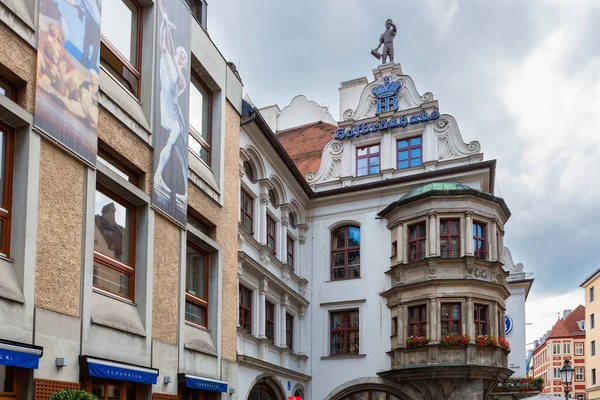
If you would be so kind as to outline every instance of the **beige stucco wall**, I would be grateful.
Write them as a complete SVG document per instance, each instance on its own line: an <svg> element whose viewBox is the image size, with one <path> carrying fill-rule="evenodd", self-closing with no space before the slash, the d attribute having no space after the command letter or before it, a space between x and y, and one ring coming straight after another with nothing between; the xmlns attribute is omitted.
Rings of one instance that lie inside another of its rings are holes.
<svg viewBox="0 0 600 400"><path fill-rule="evenodd" d="M177 340L178 306L179 286L178 288L179 267L180 228L158 213L155 213L154 248L152 320L153 324L152 333L153 338L176 345Z"/></svg>
<svg viewBox="0 0 600 400"><path fill-rule="evenodd" d="M40 175L38 209L38 225L37 240L35 305L44 308L75 317L79 316L81 254L82 238L84 182L84 165L48 141L42 139L40 153Z"/></svg>
<svg viewBox="0 0 600 400"><path fill-rule="evenodd" d="M152 152L149 146L136 136L111 114L100 106L99 112L98 137L118 153L144 172L144 179L141 183L140 188L148 194L151 194L152 182Z"/></svg>
<svg viewBox="0 0 600 400"><path fill-rule="evenodd" d="M222 246L223 254L222 283L222 313L221 317L222 329L221 337L222 349L222 358L230 360L236 360L237 292L238 288L237 271L237 239L239 195L239 144L240 116L231 105L227 102L225 126L226 136L225 140L226 144L224 154L225 172L225 181L223 190L224 206L222 207L213 201L194 185L189 185L189 206L206 218L216 226L215 241Z"/></svg>
<svg viewBox="0 0 600 400"><path fill-rule="evenodd" d="M6 73L5 69L9 70L7 77L12 80L15 76L26 84L23 86L19 85L19 105L32 114L35 108L35 95L37 51L31 47L31 46L3 24L0 24L0 65L4 73Z"/></svg>
<svg viewBox="0 0 600 400"><path fill-rule="evenodd" d="M597 275L584 285L585 295L586 332L585 356L586 378L586 383L587 399L591 400L600 399L600 358L598 354L600 351L600 320L600 275ZM591 356L591 341L595 341L597 356ZM595 300L590 303L590 288L594 287L595 296ZM591 314L595 314L595 328L591 329L590 319ZM596 385L592 384L592 369L596 369Z"/></svg>

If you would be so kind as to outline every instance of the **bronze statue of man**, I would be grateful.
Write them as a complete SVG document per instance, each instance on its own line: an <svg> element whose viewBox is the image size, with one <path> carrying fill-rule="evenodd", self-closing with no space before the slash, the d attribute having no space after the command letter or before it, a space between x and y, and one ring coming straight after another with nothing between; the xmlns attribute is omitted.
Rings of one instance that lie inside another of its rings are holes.
<svg viewBox="0 0 600 400"><path fill-rule="evenodd" d="M385 23L386 31L381 35L378 47L371 52L377 59L382 58L382 64L386 64L386 60L389 56L389 62L394 62L394 52L393 41L395 37L397 32L397 28L391 19L387 19ZM377 50L382 46L383 44L383 49L382 54L379 54Z"/></svg>

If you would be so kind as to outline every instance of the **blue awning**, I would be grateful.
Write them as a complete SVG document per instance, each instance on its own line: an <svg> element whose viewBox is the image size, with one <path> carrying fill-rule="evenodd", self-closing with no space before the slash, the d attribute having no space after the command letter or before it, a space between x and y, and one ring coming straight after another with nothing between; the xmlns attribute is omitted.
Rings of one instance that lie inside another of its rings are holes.
<svg viewBox="0 0 600 400"><path fill-rule="evenodd" d="M43 352L43 348L39 346L28 345L14 342L0 341L0 365L4 365L32 369L37 369L39 364L39 360Z"/></svg>
<svg viewBox="0 0 600 400"><path fill-rule="evenodd" d="M147 384L156 384L159 371L158 369L149 368L99 359L90 357L85 357L86 362L88 367L89 375L92 376L117 380L128 381Z"/></svg>
<svg viewBox="0 0 600 400"><path fill-rule="evenodd" d="M225 394L228 390L228 383L226 382L212 379L199 377L185 374L185 384L187 388L203 390L219 392L224 392Z"/></svg>

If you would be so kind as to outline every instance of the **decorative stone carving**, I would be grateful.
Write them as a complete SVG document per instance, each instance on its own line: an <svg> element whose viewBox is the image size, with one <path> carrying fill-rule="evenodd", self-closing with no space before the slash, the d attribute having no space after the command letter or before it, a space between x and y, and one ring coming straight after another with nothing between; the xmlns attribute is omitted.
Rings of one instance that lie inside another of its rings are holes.
<svg viewBox="0 0 600 400"><path fill-rule="evenodd" d="M341 175L341 164L343 148L342 144L338 141L331 140L324 148L320 166L318 171L315 173L308 173L306 177L308 183L319 183L339 179Z"/></svg>
<svg viewBox="0 0 600 400"><path fill-rule="evenodd" d="M433 126L438 140L438 161L460 158L481 153L481 147L479 142L475 141L468 143L463 142L462 136L455 119L451 116L444 114L440 118Z"/></svg>
<svg viewBox="0 0 600 400"><path fill-rule="evenodd" d="M488 277L488 271L487 271L484 269L479 268L475 268L474 270L474 274L475 278L483 279L487 279Z"/></svg>
<svg viewBox="0 0 600 400"><path fill-rule="evenodd" d="M395 277L395 285L400 285L404 283L404 271L401 269L400 269L396 272Z"/></svg>
<svg viewBox="0 0 600 400"><path fill-rule="evenodd" d="M260 197L260 203L265 205L269 205L270 203L269 194L267 193L261 193L259 197Z"/></svg>

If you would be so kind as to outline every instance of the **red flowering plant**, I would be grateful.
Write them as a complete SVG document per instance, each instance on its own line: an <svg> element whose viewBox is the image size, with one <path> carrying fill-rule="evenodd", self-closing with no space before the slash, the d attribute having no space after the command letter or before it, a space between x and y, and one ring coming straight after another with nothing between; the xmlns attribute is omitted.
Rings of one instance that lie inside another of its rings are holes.
<svg viewBox="0 0 600 400"><path fill-rule="evenodd" d="M430 342L430 339L423 336L417 336L419 337L411 336L410 337L406 339L406 347L409 348L413 348L422 347L426 345Z"/></svg>
<svg viewBox="0 0 600 400"><path fill-rule="evenodd" d="M507 340L501 337L497 337L490 335L479 335L476 339L477 344L483 347L489 347L493 348L498 347L502 348L505 353L508 354L510 353L510 345Z"/></svg>
<svg viewBox="0 0 600 400"><path fill-rule="evenodd" d="M543 378L519 377L512 377L501 383L493 390L496 392L542 392L544 388L544 382Z"/></svg>
<svg viewBox="0 0 600 400"><path fill-rule="evenodd" d="M471 339L469 335L463 334L447 334L442 337L440 341L440 345L444 346L465 345L470 343Z"/></svg>
<svg viewBox="0 0 600 400"><path fill-rule="evenodd" d="M506 354L509 354L511 351L510 345L508 341L505 339L501 337L499 337L498 340L498 346L503 349Z"/></svg>

